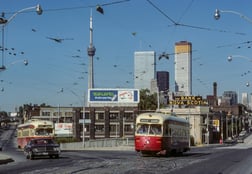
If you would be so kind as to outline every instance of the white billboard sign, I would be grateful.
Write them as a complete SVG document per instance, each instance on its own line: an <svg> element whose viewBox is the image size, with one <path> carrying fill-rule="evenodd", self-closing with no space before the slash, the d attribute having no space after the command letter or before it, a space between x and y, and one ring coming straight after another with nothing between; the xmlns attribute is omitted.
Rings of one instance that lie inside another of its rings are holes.
<svg viewBox="0 0 252 174"><path fill-rule="evenodd" d="M73 123L55 123L55 136L58 137L68 137L73 136Z"/></svg>

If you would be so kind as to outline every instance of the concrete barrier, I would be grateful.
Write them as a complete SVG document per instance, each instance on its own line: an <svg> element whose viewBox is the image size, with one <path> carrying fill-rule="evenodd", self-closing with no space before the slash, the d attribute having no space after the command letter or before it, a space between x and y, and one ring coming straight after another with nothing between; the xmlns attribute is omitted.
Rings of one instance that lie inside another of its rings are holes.
<svg viewBox="0 0 252 174"><path fill-rule="evenodd" d="M91 140L83 142L79 142L63 143L60 144L60 147L62 151L73 150L81 150L102 149L109 149L109 148L113 149L116 147L123 147L124 149L128 147L129 149L133 149L134 145L134 141L133 139L125 138L109 138L107 139L103 139Z"/></svg>

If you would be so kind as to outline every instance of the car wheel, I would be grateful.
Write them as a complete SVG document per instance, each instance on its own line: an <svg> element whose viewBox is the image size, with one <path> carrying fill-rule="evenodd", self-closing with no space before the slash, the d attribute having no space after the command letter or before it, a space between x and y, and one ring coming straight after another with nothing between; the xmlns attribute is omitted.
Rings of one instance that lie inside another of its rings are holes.
<svg viewBox="0 0 252 174"><path fill-rule="evenodd" d="M29 154L26 153L25 156L26 154L26 159L29 159Z"/></svg>
<svg viewBox="0 0 252 174"><path fill-rule="evenodd" d="M55 158L59 158L59 155L55 155Z"/></svg>
<svg viewBox="0 0 252 174"><path fill-rule="evenodd" d="M32 152L31 153L30 151L28 155L30 160L33 160L34 159L34 155L33 157Z"/></svg>

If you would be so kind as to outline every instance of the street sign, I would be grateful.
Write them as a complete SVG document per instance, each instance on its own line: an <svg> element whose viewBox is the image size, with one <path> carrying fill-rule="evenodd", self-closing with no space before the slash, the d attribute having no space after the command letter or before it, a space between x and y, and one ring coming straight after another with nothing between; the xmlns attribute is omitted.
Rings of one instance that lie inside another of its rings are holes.
<svg viewBox="0 0 252 174"><path fill-rule="evenodd" d="M218 127L219 125L219 120L217 118L216 120L212 120L212 123L214 127Z"/></svg>
<svg viewBox="0 0 252 174"><path fill-rule="evenodd" d="M89 119L84 119L86 120L80 119L79 122L79 124L83 124L84 122L82 121L85 121L85 124L90 124L91 122L91 120Z"/></svg>

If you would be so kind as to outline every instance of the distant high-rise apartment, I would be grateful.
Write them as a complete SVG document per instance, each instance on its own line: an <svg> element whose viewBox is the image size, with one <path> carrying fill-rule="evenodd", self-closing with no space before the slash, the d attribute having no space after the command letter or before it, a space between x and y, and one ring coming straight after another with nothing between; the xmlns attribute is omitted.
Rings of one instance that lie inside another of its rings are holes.
<svg viewBox="0 0 252 174"><path fill-rule="evenodd" d="M175 44L175 92L183 92L186 96L192 95L192 44L189 42L185 41L181 41L176 43Z"/></svg>
<svg viewBox="0 0 252 174"><path fill-rule="evenodd" d="M165 71L157 71L157 85L159 89L159 91L168 91L169 89L169 72Z"/></svg>
<svg viewBox="0 0 252 174"><path fill-rule="evenodd" d="M249 109L252 109L252 94L250 93L249 105Z"/></svg>
<svg viewBox="0 0 252 174"><path fill-rule="evenodd" d="M156 53L153 51L142 51L140 52L135 52L134 55L134 88L141 90L142 89L147 89L151 90L151 82L153 79L157 79L155 78L156 74Z"/></svg>
<svg viewBox="0 0 252 174"><path fill-rule="evenodd" d="M223 96L223 98L227 98L225 99L229 98L230 102L229 104L232 105L234 105L238 103L237 94L235 91L224 91Z"/></svg>
<svg viewBox="0 0 252 174"><path fill-rule="evenodd" d="M242 93L242 104L248 107L249 107L249 102L248 93Z"/></svg>

